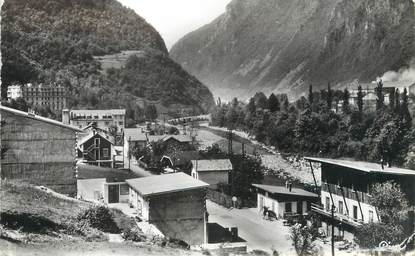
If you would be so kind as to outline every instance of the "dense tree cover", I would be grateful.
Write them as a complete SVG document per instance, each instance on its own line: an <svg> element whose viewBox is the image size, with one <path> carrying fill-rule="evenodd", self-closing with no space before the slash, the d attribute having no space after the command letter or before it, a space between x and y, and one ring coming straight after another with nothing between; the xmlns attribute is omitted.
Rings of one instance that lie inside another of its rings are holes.
<svg viewBox="0 0 415 256"><path fill-rule="evenodd" d="M143 117L143 110L138 110L135 102L139 99L155 100L166 106L195 106L198 111L207 111L213 104L213 98L209 90L196 79L188 74L177 64L170 59L162 38L147 22L132 11L113 0L41 0L37 1L21 0L6 0L2 8L1 36L2 40L1 48L3 65L1 70L2 88L2 98L6 97L7 86L14 83L40 82L47 83L58 83L70 89L70 108L128 108L131 122ZM125 67L102 72L100 62L93 57L120 52L124 50L139 50L143 52L140 58L134 55L127 61Z"/></svg>
<svg viewBox="0 0 415 256"><path fill-rule="evenodd" d="M350 93L348 89L341 91L333 91L329 85L327 90L316 92L310 86L307 98L303 97L294 102L289 102L286 96L278 95L280 107L270 109L264 94L258 93L245 104L235 99L229 104L218 103L212 114L212 125L243 130L254 136L259 141L274 146L282 152L299 153L305 155L316 155L330 157L349 157L357 159L378 162L382 159L389 164L401 165L405 164L409 146L414 140L414 135L411 129L412 120L408 107L408 93L405 91L401 93L396 92L391 100L396 103L392 105L385 105L383 101L383 93L378 93L379 99L376 105L377 111L364 107L363 94L360 87L355 104L350 104ZM272 94L267 101L276 102Z"/></svg>
<svg viewBox="0 0 415 256"><path fill-rule="evenodd" d="M403 241L403 240L409 233L412 223L408 223L409 218L408 217L409 203L405 195L401 190L400 186L393 182L389 181L387 182L373 185L370 199L370 204L376 207L380 220L380 222L364 224L357 229L355 239L361 248L374 248L378 246L380 242L385 241L392 244L397 244Z"/></svg>

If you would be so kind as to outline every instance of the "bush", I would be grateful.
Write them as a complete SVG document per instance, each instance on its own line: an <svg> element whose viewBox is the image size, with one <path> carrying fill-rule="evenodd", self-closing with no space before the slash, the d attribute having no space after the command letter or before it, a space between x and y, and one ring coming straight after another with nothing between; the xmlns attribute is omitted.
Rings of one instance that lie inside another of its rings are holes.
<svg viewBox="0 0 415 256"><path fill-rule="evenodd" d="M120 233L120 230L116 224L113 218L113 216L108 208L104 206L94 206L90 208L89 208L78 214L77 219L79 221L85 221L92 227L104 232L115 233Z"/></svg>
<svg viewBox="0 0 415 256"><path fill-rule="evenodd" d="M124 230L124 232L122 234L123 239L130 241L137 242L141 242L146 240L146 236L144 234L138 227L135 227L130 229Z"/></svg>
<svg viewBox="0 0 415 256"><path fill-rule="evenodd" d="M379 246L380 242L385 241L392 244L397 244L404 240L404 232L403 227L399 225L395 225L379 223L369 223L361 226L356 230L355 239L356 243L362 248L369 249L375 248L375 247Z"/></svg>

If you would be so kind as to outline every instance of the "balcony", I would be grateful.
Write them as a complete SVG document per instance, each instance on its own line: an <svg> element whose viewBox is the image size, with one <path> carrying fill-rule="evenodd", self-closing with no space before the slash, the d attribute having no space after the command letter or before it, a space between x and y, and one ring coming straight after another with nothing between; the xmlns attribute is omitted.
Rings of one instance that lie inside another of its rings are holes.
<svg viewBox="0 0 415 256"><path fill-rule="evenodd" d="M356 228L357 227L361 226L363 223L363 221L361 220L355 219L349 216L342 214L339 213L335 211L334 214L334 219L339 222L343 224L346 224ZM318 204L311 204L311 210L316 213L324 216L329 218L333 218L332 217L331 211L328 210L323 207L322 205Z"/></svg>
<svg viewBox="0 0 415 256"><path fill-rule="evenodd" d="M321 188L321 190L326 192L330 192L335 195L342 196L344 195L344 197L355 201L360 201L360 203L364 203L369 204L369 200L370 196L369 194L361 191L356 191L356 190L345 187L341 187L337 185L326 183L322 183ZM343 194L342 192L343 189Z"/></svg>

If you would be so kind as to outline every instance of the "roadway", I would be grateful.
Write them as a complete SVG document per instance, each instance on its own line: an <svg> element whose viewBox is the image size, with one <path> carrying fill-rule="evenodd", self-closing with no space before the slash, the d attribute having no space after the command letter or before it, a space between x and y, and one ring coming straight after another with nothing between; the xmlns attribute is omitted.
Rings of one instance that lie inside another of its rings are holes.
<svg viewBox="0 0 415 256"><path fill-rule="evenodd" d="M242 238L247 241L248 250L262 250L270 253L274 250L287 255L295 254L289 235L290 233L290 227L284 226L281 220L273 221L264 220L261 214L257 212L256 208L252 208L234 209L230 210L208 200L206 202L209 215L209 223L217 223L224 227L238 227L238 235Z"/></svg>

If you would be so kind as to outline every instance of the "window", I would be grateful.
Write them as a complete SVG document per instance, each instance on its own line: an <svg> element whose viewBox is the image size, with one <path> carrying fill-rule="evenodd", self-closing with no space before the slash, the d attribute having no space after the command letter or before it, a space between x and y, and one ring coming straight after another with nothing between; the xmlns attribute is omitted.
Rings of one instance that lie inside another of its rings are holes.
<svg viewBox="0 0 415 256"><path fill-rule="evenodd" d="M108 148L104 148L103 151L103 157L109 157L109 152Z"/></svg>
<svg viewBox="0 0 415 256"><path fill-rule="evenodd" d="M356 221L358 218L358 213L357 210L358 212L357 206L353 206L353 217Z"/></svg>
<svg viewBox="0 0 415 256"><path fill-rule="evenodd" d="M290 202L286 202L285 205L285 212L290 213L292 212L292 203Z"/></svg>
<svg viewBox="0 0 415 256"><path fill-rule="evenodd" d="M341 215L342 214L344 213L343 208L343 201L339 201L339 207L338 211Z"/></svg>
<svg viewBox="0 0 415 256"><path fill-rule="evenodd" d="M330 198L328 197L326 197L325 202L326 202L325 207L326 205L326 211L330 211L331 210L330 207Z"/></svg>
<svg viewBox="0 0 415 256"><path fill-rule="evenodd" d="M119 125L123 125L123 122L121 121L120 120Z"/></svg>
<svg viewBox="0 0 415 256"><path fill-rule="evenodd" d="M97 147L99 147L100 143L100 138L95 138L94 141L94 145Z"/></svg>
<svg viewBox="0 0 415 256"><path fill-rule="evenodd" d="M373 217L374 219L373 212L373 211L369 210L369 222L373 222Z"/></svg>
<svg viewBox="0 0 415 256"><path fill-rule="evenodd" d="M120 187L120 195L128 195L129 193L129 186L126 184L121 184Z"/></svg>

